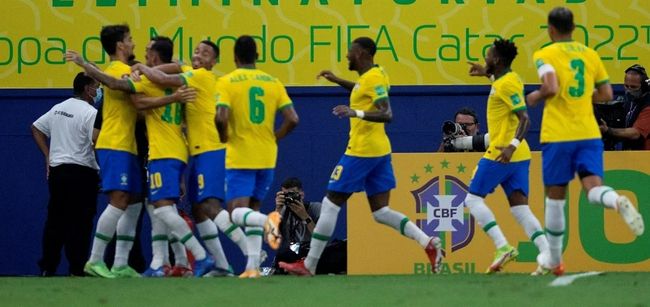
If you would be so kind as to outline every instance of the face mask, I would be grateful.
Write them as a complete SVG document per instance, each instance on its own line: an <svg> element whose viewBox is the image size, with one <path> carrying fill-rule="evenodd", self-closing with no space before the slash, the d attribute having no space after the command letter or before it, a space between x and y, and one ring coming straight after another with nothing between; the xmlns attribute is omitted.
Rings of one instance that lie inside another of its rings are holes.
<svg viewBox="0 0 650 307"><path fill-rule="evenodd" d="M101 88L98 87L96 90L96 96L94 97L93 98L94 103L96 104L100 102L103 96L103 92Z"/></svg>
<svg viewBox="0 0 650 307"><path fill-rule="evenodd" d="M633 98L636 99L640 97L642 93L643 92L639 89L635 90L628 90L625 92Z"/></svg>

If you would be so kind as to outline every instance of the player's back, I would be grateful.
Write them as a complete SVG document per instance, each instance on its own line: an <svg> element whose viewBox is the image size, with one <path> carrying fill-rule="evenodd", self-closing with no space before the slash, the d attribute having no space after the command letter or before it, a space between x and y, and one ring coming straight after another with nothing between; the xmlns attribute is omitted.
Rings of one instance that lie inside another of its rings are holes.
<svg viewBox="0 0 650 307"><path fill-rule="evenodd" d="M137 154L135 135L135 124L137 116L136 109L130 101L129 94L122 91L105 88L104 100L102 110L103 122L96 146L96 149L106 149L124 151ZM119 79L130 75L131 70L129 66L119 61L112 61L104 72L113 77Z"/></svg>
<svg viewBox="0 0 650 307"><path fill-rule="evenodd" d="M195 101L191 102L186 105L187 133L188 137L190 154L193 156L209 151L222 149L226 146L219 142L218 134L214 122L216 111L215 103L216 97L216 76L211 72L203 68L193 69L188 66L183 66L184 73L181 75L187 86L194 88L197 94Z"/></svg>
<svg viewBox="0 0 650 307"><path fill-rule="evenodd" d="M187 147L185 138L182 131L183 113L183 104L176 102L164 106L147 110L144 113L149 143L149 160L164 159L177 159L187 163ZM157 97L168 96L172 94L174 89L170 88L166 88L153 83L145 77L142 77L142 82L135 82L136 92L141 92L150 97Z"/></svg>
<svg viewBox="0 0 650 307"><path fill-rule="evenodd" d="M608 76L600 57L595 51L580 43L572 41L557 42L535 52L534 59L539 72L544 73L548 69L546 65L550 65L555 72L559 86L557 94L546 101L542 123L541 138L542 143L580 140L601 138L601 135L593 112L592 99L594 88L608 81Z"/></svg>
<svg viewBox="0 0 650 307"><path fill-rule="evenodd" d="M218 105L230 108L228 131L229 138L226 147L226 168L241 169L255 169L274 168L277 157L277 145L274 130L276 112L282 108L291 106L292 103L283 84L276 78L258 69L244 69L240 68L219 79L218 85L219 99Z"/></svg>

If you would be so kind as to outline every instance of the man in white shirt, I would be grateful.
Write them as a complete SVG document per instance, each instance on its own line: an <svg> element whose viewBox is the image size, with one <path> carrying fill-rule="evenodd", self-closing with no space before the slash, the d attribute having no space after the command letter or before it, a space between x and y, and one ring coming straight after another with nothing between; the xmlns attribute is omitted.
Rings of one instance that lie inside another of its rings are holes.
<svg viewBox="0 0 650 307"><path fill-rule="evenodd" d="M55 275L63 246L69 265L69 274L75 276L84 276L83 268L88 255L93 225L93 219L96 212L96 203L98 188L98 167L95 157L93 144L96 139L93 127L97 111L92 105L95 100L101 99L101 91L98 82L80 72L74 79L74 97L57 104L33 123L31 129L35 142L45 157L50 198L48 206L48 213L44 231L42 244L43 254L38 263L43 277Z"/></svg>

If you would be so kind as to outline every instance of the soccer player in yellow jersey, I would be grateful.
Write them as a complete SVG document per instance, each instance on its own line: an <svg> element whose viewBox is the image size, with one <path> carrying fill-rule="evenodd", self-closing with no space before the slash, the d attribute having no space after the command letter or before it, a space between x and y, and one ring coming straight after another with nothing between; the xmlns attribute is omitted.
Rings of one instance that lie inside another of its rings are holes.
<svg viewBox="0 0 650 307"><path fill-rule="evenodd" d="M177 101L164 105L157 103L163 100L154 98L174 96L174 89L159 86L142 77L142 81L133 83L136 94L130 97L139 110L143 110L148 133L149 147L148 161L149 185L148 201L154 204L146 206L150 216L152 231L152 260L148 269L142 275L146 277L162 277L167 274L181 276L193 273L185 255L185 249L180 241L172 244L176 261L173 268L164 267L166 261L168 236L169 231L164 222L154 214L154 206L164 204L168 205L177 202L180 196L180 182L188 157L186 141L181 126L183 122L183 105ZM147 66L151 67L167 63L171 63L173 54L173 42L167 37L159 36L154 38L147 44L145 56ZM192 96L188 99L194 100Z"/></svg>
<svg viewBox="0 0 650 307"><path fill-rule="evenodd" d="M237 69L220 79L216 123L221 141L226 143L226 200L234 223L246 228L248 247L248 257L245 271L239 278L259 278L260 255L262 244L262 235L266 231L266 238L271 248L278 249L280 242L279 222L281 217L275 210L267 216L258 211L273 179L277 156L277 141L286 136L298 123L298 117L283 85L278 79L256 68L255 64L258 56L256 44L252 37L244 35L238 38L235 43L234 50L235 61ZM284 119L278 129L274 133L275 115L280 110Z"/></svg>
<svg viewBox="0 0 650 307"><path fill-rule="evenodd" d="M108 86L104 95L103 114L103 122L96 146L103 191L109 195L109 204L101 215L98 221L92 249L91 256L85 267L85 272L91 275L112 278L118 276L137 276L137 272L133 271L128 265L114 266L113 272L109 271L103 260L105 248L112 238L115 231L121 229L119 221L123 224L130 211L138 215L142 204L133 202L141 192L141 183L140 172L137 161L135 135L136 110L129 100L129 95L123 91L131 91L127 83L123 82L121 88L113 83L108 84L107 80L120 79L131 74L131 68L126 64L133 53L134 46L128 25L110 25L102 28L100 38L103 48L109 55L111 61L103 74L96 68L85 62L74 52L70 51L66 53L66 58L85 68L88 74ZM117 250L121 245L118 241L116 252L116 259L127 259L118 255L122 254Z"/></svg>
<svg viewBox="0 0 650 307"><path fill-rule="evenodd" d="M535 106L545 99L541 131L543 178L546 189L545 227L550 247L550 257L538 256L538 274L551 272L560 276L564 270L561 256L565 223L564 209L567 185L577 173L590 202L615 210L619 213L635 235L640 236L644 230L644 224L641 216L627 197L619 195L613 188L603 185L603 145L599 128L593 113L592 102L612 101L612 88L608 80L608 75L597 52L580 43L572 41L572 33L575 27L572 11L563 7L556 7L548 14L548 33L553 43L534 53L534 59L541 82L540 89L528 94L526 99L529 106Z"/></svg>
<svg viewBox="0 0 650 307"><path fill-rule="evenodd" d="M279 266L291 274L311 276L315 273L318 261L335 227L340 208L353 193L365 190L374 220L397 230L403 235L416 241L425 251L435 273L439 272L442 258L440 238L429 237L403 214L388 208L390 192L396 185L391 162L391 147L384 125L393 119L388 94L390 86L388 76L380 66L374 64L374 56L377 49L374 41L366 37L361 37L354 40L347 54L349 69L357 72L361 76L356 84L340 78L327 70L320 72L318 76L338 84L351 92L350 99L350 106L340 105L333 108L333 114L340 118L350 118L350 137L346 151L331 175L326 196L322 202L320 217L314 229L308 255L305 260L294 263L279 262Z"/></svg>
<svg viewBox="0 0 650 307"><path fill-rule="evenodd" d="M511 212L517 221L524 229L529 238L535 243L541 253L548 253L548 243L540 224L528 206L530 151L525 138L530 122L523 96L524 88L519 75L512 71L510 67L517 54L517 48L513 42L507 40L499 39L494 41L485 58L485 67L471 62L470 76L489 76L493 81L487 104L487 119L488 131L491 140L486 152L475 170L465 202L471 213L486 233L493 241L497 249L494 259L487 270L488 274L501 271L503 266L518 256L517 249L509 245L492 212L486 205L484 200L487 195L493 192L497 186L501 185L509 201Z"/></svg>
<svg viewBox="0 0 650 307"><path fill-rule="evenodd" d="M219 229L232 239L242 250L246 254L247 250L244 233L237 226L232 224L228 211L221 209L221 203L225 198L225 144L220 142L214 122L216 111L216 77L211 71L219 56L219 49L212 41L204 40L199 43L195 49L192 58L192 67L186 66L177 67L182 73L170 74L141 65L135 65L134 69L140 70L153 82L160 85L177 87L186 85L197 90L197 100L186 106L187 133L189 144L189 151L192 158L188 185L189 199L193 206L193 216L197 222L196 226L208 250L215 258L217 267L209 268L210 275L220 275L229 274L229 265L218 237Z"/></svg>

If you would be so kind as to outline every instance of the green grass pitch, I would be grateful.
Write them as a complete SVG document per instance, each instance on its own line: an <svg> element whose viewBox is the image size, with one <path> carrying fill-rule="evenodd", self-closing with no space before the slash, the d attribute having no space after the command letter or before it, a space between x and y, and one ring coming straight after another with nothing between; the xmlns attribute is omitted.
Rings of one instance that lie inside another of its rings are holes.
<svg viewBox="0 0 650 307"><path fill-rule="evenodd" d="M240 280L236 278L202 278L128 279L110 280L95 278L70 278L6 277L0 278L0 306L306 306L526 306L650 306L650 273L607 273L603 275L578 279L570 285L561 287L549 287L554 276L534 277L521 274L476 275L439 275L353 276L322 276L311 278L300 278L288 276L275 276L252 280Z"/></svg>

